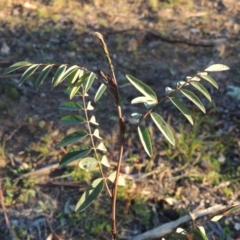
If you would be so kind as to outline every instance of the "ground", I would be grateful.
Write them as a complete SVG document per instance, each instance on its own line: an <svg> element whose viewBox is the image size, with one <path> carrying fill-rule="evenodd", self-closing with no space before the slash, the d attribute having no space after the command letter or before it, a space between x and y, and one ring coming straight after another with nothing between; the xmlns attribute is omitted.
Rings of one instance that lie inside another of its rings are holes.
<svg viewBox="0 0 240 240"><path fill-rule="evenodd" d="M237 0L201 1L187 1L179 0L159 1L155 0L143 1L108 1L104 0L86 1L43 0L21 1L2 0L0 6L0 73L13 63L24 60L36 63L60 63L77 64L97 73L101 70L109 72L99 41L94 35L96 31L103 34L110 51L121 90L124 114L128 130L132 125L131 113L138 111L138 105L130 105L131 101L137 94L127 82L125 74L130 74L142 80L154 89L160 98L165 95L165 87L175 87L177 82L204 70L208 66L215 63L220 63L230 66L230 71L211 74L219 85L219 91L206 82L205 86L211 94L214 102L210 103L199 95L207 110L207 115L203 114L188 102L195 122L194 127L186 122L176 108L165 100L158 111L171 126L177 141L176 148L171 147L152 125L151 132L154 139L154 156L149 160L135 134L126 147L122 172L135 180L129 180L128 188L120 188L118 206L118 220L119 238L127 239L171 221L175 220L193 210L206 208L219 204L230 206L237 203L240 199L239 187L240 153L240 99L239 84L240 72L239 68L240 48L240 4ZM50 89L50 78L43 84L37 92L34 88L34 79L18 87L17 83L22 72L18 71L7 75L0 75L0 148L1 182L4 199L0 215L0 239L11 239L8 233L3 207L6 207L10 225L19 239L109 239L111 230L110 215L110 200L104 192L84 213L74 213L75 204L96 173L86 173L75 166L59 169L58 162L64 156L65 150L56 148L56 143L76 127L67 128L58 123L62 113L58 110L59 104L67 100L64 84L54 90ZM106 94L105 99L94 104L95 110L100 112L98 116L108 153L114 168L117 146L117 125L114 106L109 103L109 99ZM239 215L233 214L218 223L206 222L205 218L201 219L210 239L239 239Z"/></svg>

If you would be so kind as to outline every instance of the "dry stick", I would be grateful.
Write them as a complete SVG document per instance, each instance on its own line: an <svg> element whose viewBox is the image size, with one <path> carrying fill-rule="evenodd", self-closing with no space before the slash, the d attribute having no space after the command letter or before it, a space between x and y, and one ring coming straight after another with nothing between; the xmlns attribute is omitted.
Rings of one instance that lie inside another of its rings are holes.
<svg viewBox="0 0 240 240"><path fill-rule="evenodd" d="M121 165L124 146L125 139L124 141L124 120L122 114L122 110L120 102L118 87L114 71L114 68L105 42L102 35L101 34L96 32L95 34L96 36L101 42L103 49L105 55L113 78L111 83L114 87L117 95L115 101L116 101L118 118L119 120L119 143L120 143L118 160L117 165L117 171L115 180L114 185L112 191L113 191L112 198L112 240L116 240L117 231L116 214L116 202L118 187L118 180L120 172Z"/></svg>
<svg viewBox="0 0 240 240"><path fill-rule="evenodd" d="M52 235L58 240L63 240L63 238L56 234L50 223L49 219L46 217L45 217L47 224L50 230Z"/></svg>
<svg viewBox="0 0 240 240"><path fill-rule="evenodd" d="M12 229L7 213L7 212L4 202L4 198L2 189L2 185L0 181L0 200L4 215L5 221L7 226L12 240L13 240L17 239L13 230Z"/></svg>
<svg viewBox="0 0 240 240"><path fill-rule="evenodd" d="M176 220L162 225L161 226L154 229L146 232L137 236L131 238L131 240L147 240L159 238L165 235L170 233L176 228L180 225L191 220L194 220L201 217L211 214L215 213L222 210L226 208L226 206L220 204L203 210L197 211L195 211Z"/></svg>

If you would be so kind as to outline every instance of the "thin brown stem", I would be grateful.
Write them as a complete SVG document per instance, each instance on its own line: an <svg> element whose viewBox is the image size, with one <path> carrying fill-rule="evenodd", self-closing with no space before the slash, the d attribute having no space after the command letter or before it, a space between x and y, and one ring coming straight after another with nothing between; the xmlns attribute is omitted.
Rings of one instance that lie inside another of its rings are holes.
<svg viewBox="0 0 240 240"><path fill-rule="evenodd" d="M90 122L87 111L87 107L85 99L85 91L83 91L82 96L83 102L83 106L85 114L87 124L88 128L89 134L93 148L95 155L96 158L98 163L99 170L102 176L105 183L106 188L110 197L112 197L112 194L107 183L107 180L105 176L104 175L103 171L99 158L97 154L95 143L93 137L92 131L90 126Z"/></svg>
<svg viewBox="0 0 240 240"><path fill-rule="evenodd" d="M104 53L106 57L113 80L112 85L117 95L115 99L116 100L115 102L117 106L117 111L119 122L119 144L120 144L119 148L119 152L117 166L117 170L116 177L112 191L112 240L116 240L117 230L116 209L116 204L118 188L118 182L121 166L122 159L124 148L124 141L125 143L124 134L125 128L124 123L124 119L122 113L122 109L121 104L119 100L120 99L119 94L118 86L115 75L113 66L108 49L103 37L100 33L95 33L95 34L99 39L102 45Z"/></svg>

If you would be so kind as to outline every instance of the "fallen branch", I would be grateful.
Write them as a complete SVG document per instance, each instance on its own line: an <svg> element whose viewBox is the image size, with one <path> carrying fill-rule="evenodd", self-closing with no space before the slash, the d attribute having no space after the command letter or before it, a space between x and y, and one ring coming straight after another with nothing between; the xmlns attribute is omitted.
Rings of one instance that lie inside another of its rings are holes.
<svg viewBox="0 0 240 240"><path fill-rule="evenodd" d="M131 238L131 240L146 240L155 239L163 236L170 233L176 228L180 225L189 221L193 219L194 217L194 220L201 217L211 214L215 213L222 210L226 208L228 206L220 205L221 204L202 210L193 212L188 215L182 217L177 220L165 224L152 230L148 231L144 233Z"/></svg>
<svg viewBox="0 0 240 240"><path fill-rule="evenodd" d="M62 169L66 167L63 167L59 166L59 163L55 163L57 164L53 164L46 167L44 167L40 169L27 173L21 175L18 179L30 178L35 177L39 177L41 176L48 175L52 172L57 169ZM73 163L68 164L68 166L75 166L79 163L75 162L71 162Z"/></svg>

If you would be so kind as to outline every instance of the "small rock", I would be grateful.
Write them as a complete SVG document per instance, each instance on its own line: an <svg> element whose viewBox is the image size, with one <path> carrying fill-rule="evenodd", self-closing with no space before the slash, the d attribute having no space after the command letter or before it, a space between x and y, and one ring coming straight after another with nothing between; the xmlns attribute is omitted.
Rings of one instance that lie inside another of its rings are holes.
<svg viewBox="0 0 240 240"><path fill-rule="evenodd" d="M2 45L0 52L1 50L1 53L8 55L10 52L10 47L4 42Z"/></svg>
<svg viewBox="0 0 240 240"><path fill-rule="evenodd" d="M218 161L222 164L225 162L226 158L223 154L220 154L218 158Z"/></svg>

